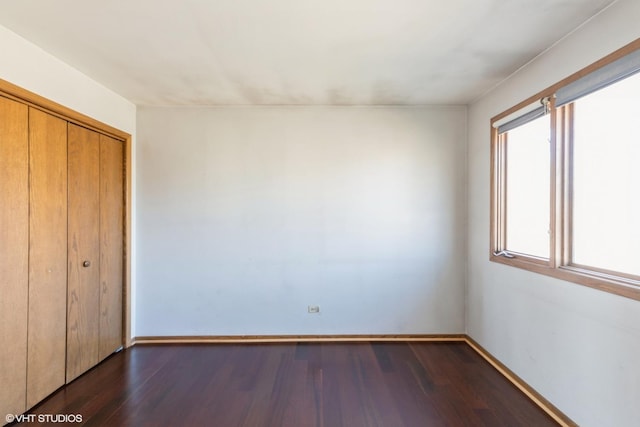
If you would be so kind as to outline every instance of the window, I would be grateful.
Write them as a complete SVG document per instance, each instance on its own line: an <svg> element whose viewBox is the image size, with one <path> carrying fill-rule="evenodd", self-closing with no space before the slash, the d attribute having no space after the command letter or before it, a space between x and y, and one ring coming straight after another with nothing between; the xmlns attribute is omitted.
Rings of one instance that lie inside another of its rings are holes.
<svg viewBox="0 0 640 427"><path fill-rule="evenodd" d="M492 121L492 168L491 260L560 278L640 300L640 39L496 117Z"/></svg>
<svg viewBox="0 0 640 427"><path fill-rule="evenodd" d="M575 101L573 107L573 184L572 225L573 232L572 253L572 264L581 265L640 276L640 161L640 130L638 121L640 117L640 73Z"/></svg>
<svg viewBox="0 0 640 427"><path fill-rule="evenodd" d="M506 188L506 198L508 202L505 207L506 237L506 247L511 251L547 259L549 258L549 233L550 213L549 209L550 193L550 126L549 115L545 115L502 134L504 139L506 157L505 170L508 181Z"/></svg>

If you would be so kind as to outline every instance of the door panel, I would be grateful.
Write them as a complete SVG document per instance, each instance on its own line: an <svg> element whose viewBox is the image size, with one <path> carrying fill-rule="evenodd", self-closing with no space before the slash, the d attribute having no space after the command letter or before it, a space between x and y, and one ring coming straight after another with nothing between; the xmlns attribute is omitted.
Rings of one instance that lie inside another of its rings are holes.
<svg viewBox="0 0 640 427"><path fill-rule="evenodd" d="M26 380L27 334L29 206L28 179L28 106L19 103L0 96L0 293L0 414L21 414L26 408Z"/></svg>
<svg viewBox="0 0 640 427"><path fill-rule="evenodd" d="M29 303L27 383L27 409L31 407L65 383L66 337L67 261L67 122L31 107L29 113L29 136L30 202L29 225L30 229L29 260Z"/></svg>
<svg viewBox="0 0 640 427"><path fill-rule="evenodd" d="M107 136L100 135L100 291L100 337L99 360L107 357L122 345L122 302L123 280L123 242L124 202L123 181L124 183L123 143Z"/></svg>
<svg viewBox="0 0 640 427"><path fill-rule="evenodd" d="M67 319L67 360L66 379L68 383L93 366L98 363L100 314L99 291L100 270L99 219L99 159L100 153L99 134L76 125L68 124L68 276Z"/></svg>

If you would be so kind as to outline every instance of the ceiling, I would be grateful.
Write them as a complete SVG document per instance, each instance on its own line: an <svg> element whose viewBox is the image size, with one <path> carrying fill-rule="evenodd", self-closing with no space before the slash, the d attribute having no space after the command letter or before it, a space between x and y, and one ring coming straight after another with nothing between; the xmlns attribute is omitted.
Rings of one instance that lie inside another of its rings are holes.
<svg viewBox="0 0 640 427"><path fill-rule="evenodd" d="M466 104L482 95L530 60L608 5L613 0L268 0L0 0L0 24L13 31L138 105L395 105Z"/></svg>

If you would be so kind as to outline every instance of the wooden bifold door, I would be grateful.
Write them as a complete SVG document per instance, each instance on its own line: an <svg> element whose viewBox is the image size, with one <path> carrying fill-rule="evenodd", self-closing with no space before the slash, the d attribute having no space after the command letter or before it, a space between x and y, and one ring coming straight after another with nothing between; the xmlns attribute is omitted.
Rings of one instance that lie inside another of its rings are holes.
<svg viewBox="0 0 640 427"><path fill-rule="evenodd" d="M29 235L28 325L27 407L31 407L65 383L66 341L66 300L67 276L66 259L67 237L67 121L35 109L29 109L29 146L30 196Z"/></svg>
<svg viewBox="0 0 640 427"><path fill-rule="evenodd" d="M0 95L0 414L21 414L61 386L73 380L111 354L123 345L124 215L124 142L71 122L59 116Z"/></svg>
<svg viewBox="0 0 640 427"><path fill-rule="evenodd" d="M0 96L0 290L0 385L0 413L5 414L21 413L25 409L27 341L29 228L28 125L28 107Z"/></svg>
<svg viewBox="0 0 640 427"><path fill-rule="evenodd" d="M112 353L122 345L122 294L123 188L123 151L121 142L74 124L69 124L68 143L69 201L68 230L68 273L67 364L66 369L67 381L72 380Z"/></svg>

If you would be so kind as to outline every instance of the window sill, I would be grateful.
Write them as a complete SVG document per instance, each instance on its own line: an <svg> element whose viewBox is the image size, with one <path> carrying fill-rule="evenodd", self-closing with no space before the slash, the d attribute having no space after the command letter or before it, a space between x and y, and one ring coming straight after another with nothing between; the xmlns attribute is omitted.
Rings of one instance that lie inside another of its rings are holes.
<svg viewBox="0 0 640 427"><path fill-rule="evenodd" d="M576 267L566 266L556 268L536 262L522 257L508 258L491 254L490 261L518 268L556 278L632 299L640 301L640 281L632 279L617 277Z"/></svg>

